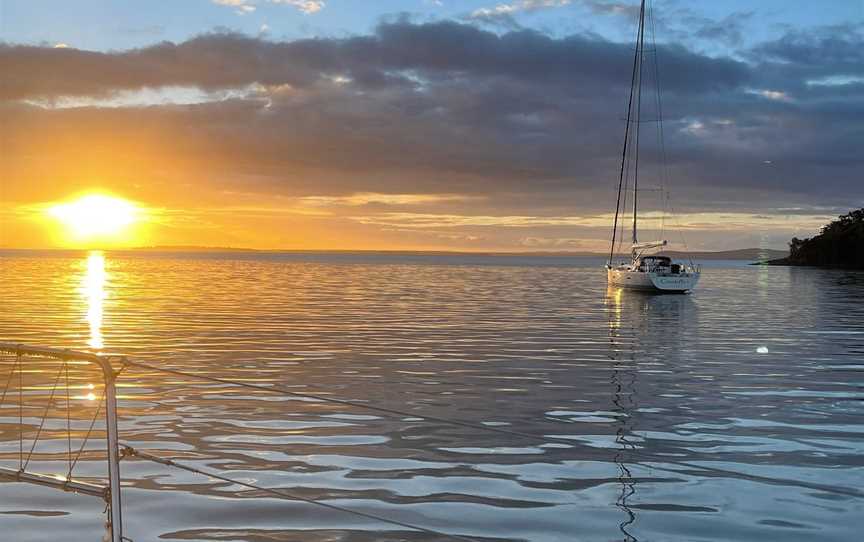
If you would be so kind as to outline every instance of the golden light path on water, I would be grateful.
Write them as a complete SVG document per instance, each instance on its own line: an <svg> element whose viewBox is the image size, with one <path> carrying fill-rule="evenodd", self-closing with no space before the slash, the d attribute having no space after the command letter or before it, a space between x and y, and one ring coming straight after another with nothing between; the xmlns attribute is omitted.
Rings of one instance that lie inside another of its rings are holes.
<svg viewBox="0 0 864 542"><path fill-rule="evenodd" d="M89 254L86 261L86 269L82 280L81 293L86 303L86 319L89 325L90 335L88 345L93 349L99 350L104 347L104 343L102 331L104 311L104 302L107 296L106 289L107 274L105 268L105 258L103 253L95 251Z"/></svg>

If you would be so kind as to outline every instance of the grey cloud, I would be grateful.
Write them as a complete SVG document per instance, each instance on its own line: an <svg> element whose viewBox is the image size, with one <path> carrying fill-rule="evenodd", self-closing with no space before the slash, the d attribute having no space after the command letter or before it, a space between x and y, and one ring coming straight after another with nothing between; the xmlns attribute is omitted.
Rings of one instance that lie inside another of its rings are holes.
<svg viewBox="0 0 864 542"><path fill-rule="evenodd" d="M483 76L497 75L540 82L553 80L621 85L630 46L582 36L555 39L535 31L522 30L499 35L470 25L446 21L420 25L403 21L379 25L374 35L339 39L317 39L277 42L231 33L206 34L179 44L164 42L141 49L107 53L0 44L0 69L5 74L0 99L16 99L64 95L97 95L119 90L170 85L198 86L207 90L254 84L288 84L302 87L314 84L323 74L344 73L361 80L380 81L401 70L411 70L434 77ZM713 59L670 45L662 53L669 68L668 88L721 89L744 84L749 74L744 64L726 59Z"/></svg>
<svg viewBox="0 0 864 542"><path fill-rule="evenodd" d="M0 117L5 130L21 134L52 133L129 140L144 148L169 133L171 151L195 163L215 185L300 196L359 192L465 194L483 196L485 204L514 214L559 214L608 210L620 147L632 46L579 35L558 39L527 30L497 34L453 21L419 24L399 20L379 26L372 36L275 42L231 33L210 33L179 44L165 43L130 51L102 53L0 45L0 69L4 73ZM680 207L695 209L758 209L811 202L834 207L864 197L861 182L864 98L837 86L809 87L801 78L850 73L859 55L855 32L829 36L822 31L806 35L793 34L751 50L746 62L697 54L679 45L661 45L659 53L666 93L667 141L675 191L685 198ZM191 106L107 109L49 110L23 105L14 100L63 95L109 95L115 91L170 85L197 86L210 91L252 85L260 85L247 97ZM28 157L10 151L6 166L24 172ZM761 89L791 93L792 101L773 100L755 92ZM446 205L450 209L482 205L473 201ZM165 175L154 165L147 178L158 179ZM59 152L40 140L44 144L43 157ZM824 62L816 62L808 47L816 48Z"/></svg>
<svg viewBox="0 0 864 542"><path fill-rule="evenodd" d="M694 34L696 37L708 40L715 40L733 46L740 46L744 37L744 24L751 20L755 14L755 11L747 11L745 12L735 12L722 19L717 21L698 17L688 17L688 23L696 27Z"/></svg>
<svg viewBox="0 0 864 542"><path fill-rule="evenodd" d="M787 85L793 88L805 88L808 82L828 77L851 76L864 80L864 24L849 24L824 27L808 31L792 30L777 39L758 45L746 53L749 60L758 65L764 79Z"/></svg>
<svg viewBox="0 0 864 542"><path fill-rule="evenodd" d="M756 56L775 61L792 64L798 67L830 67L834 69L849 69L861 73L864 54L860 46L864 40L864 23L847 23L847 24L822 27L815 30L791 30L778 39L762 44L754 48L753 52Z"/></svg>
<svg viewBox="0 0 864 542"><path fill-rule="evenodd" d="M635 3L627 3L611 1L597 0L582 0L582 3L586 5L592 12L600 14L613 15L625 17L632 21L638 17L640 10L639 4Z"/></svg>

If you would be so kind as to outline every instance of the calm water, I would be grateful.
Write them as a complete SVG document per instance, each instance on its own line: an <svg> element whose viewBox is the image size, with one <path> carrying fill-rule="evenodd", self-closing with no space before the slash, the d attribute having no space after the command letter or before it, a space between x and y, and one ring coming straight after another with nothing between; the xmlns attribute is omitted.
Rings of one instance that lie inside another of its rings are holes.
<svg viewBox="0 0 864 542"><path fill-rule="evenodd" d="M855 540L864 524L864 273L714 264L706 270L697 293L684 296L655 296L607 290L599 261L553 258L203 255L47 254L6 252L0 255L0 340L124 353L158 365L369 402L382 406L559 438L552 444L185 379L129 368L121 376L122 439L144 449L269 487L284 487L309 497L484 541ZM299 503L271 498L217 481L141 461L123 461L126 534L136 542L170 540L358 542L438 539ZM101 500L23 484L1 483L0 520L4 540L39 541L60 532L65 540L98 541L103 533ZM17 409L0 412L0 464L18 468ZM30 469L64 472L56 453L68 449L64 433L49 428ZM78 427L92 415L94 404L83 376L72 393ZM83 476L99 476L103 462L91 454L75 469ZM2 386L11 365L0 365Z"/></svg>

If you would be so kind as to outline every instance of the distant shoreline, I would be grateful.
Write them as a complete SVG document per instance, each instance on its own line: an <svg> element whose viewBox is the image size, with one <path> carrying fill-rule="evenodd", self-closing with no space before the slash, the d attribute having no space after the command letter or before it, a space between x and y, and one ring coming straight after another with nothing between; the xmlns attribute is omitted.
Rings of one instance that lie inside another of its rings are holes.
<svg viewBox="0 0 864 542"><path fill-rule="evenodd" d="M811 267L822 268L849 269L864 270L864 207L841 216L821 228L815 237L804 239L793 238L789 245L790 249L788 257L764 259L762 265Z"/></svg>
<svg viewBox="0 0 864 542"><path fill-rule="evenodd" d="M861 268L854 265L849 265L835 264L831 265L825 264L818 264L800 263L792 261L789 257L785 257L776 259L752 262L750 265L759 266L771 266L794 267L802 267L818 269L828 269L851 270L861 270Z"/></svg>
<svg viewBox="0 0 864 542"><path fill-rule="evenodd" d="M152 247L106 248L83 248L79 249L53 248L40 249L26 248L0 248L0 251L19 252L56 252L61 253L99 251L119 253L197 253L228 254L232 253L247 254L377 254L383 255L466 256L537 257L556 257L565 258L572 257L609 258L609 253L554 251L505 251L499 252L493 251L388 250L310 249L259 249L227 247L177 246L156 246ZM777 261L787 256L788 252L774 249L747 248L723 251L697 251L688 253L679 251L665 251L661 254L680 259L711 260L748 260L756 262ZM630 256L626 254L615 254L616 258Z"/></svg>

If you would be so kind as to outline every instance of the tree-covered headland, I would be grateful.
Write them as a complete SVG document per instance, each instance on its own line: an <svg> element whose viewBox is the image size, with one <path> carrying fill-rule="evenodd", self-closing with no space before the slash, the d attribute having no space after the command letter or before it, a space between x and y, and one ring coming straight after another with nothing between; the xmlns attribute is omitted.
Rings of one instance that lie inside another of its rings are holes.
<svg viewBox="0 0 864 542"><path fill-rule="evenodd" d="M780 265L792 265L838 267L864 269L864 207L839 217L822 228L819 234L811 238L803 239L793 238L790 243L790 255L786 258L769 262Z"/></svg>

